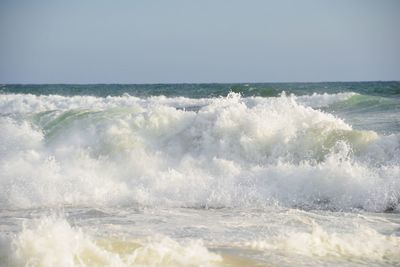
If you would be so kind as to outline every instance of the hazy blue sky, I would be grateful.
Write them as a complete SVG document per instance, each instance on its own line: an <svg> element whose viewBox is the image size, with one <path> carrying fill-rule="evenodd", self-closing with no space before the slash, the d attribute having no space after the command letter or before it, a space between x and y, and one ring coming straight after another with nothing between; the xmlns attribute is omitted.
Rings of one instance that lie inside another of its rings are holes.
<svg viewBox="0 0 400 267"><path fill-rule="evenodd" d="M36 0L0 0L0 83L144 83L167 82L241 82L384 80L400 80L400 0L259 0L196 0Z"/></svg>

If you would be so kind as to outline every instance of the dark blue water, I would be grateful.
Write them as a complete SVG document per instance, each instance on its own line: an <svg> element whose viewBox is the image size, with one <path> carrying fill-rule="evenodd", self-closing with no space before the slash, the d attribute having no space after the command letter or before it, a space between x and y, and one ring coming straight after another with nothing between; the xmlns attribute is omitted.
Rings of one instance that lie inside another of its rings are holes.
<svg viewBox="0 0 400 267"><path fill-rule="evenodd" d="M67 84L19 85L20 84L11 85L1 85L0 92L7 93L17 93L41 95L47 95L54 94L67 96L76 95L87 95L103 97L108 96L119 96L125 93L134 96L155 96L162 95L170 97L177 96L181 96L193 98L199 98L225 96L231 91L242 94L243 97L252 96L259 96L266 97L277 96L283 91L297 95L305 95L315 93L325 93L354 92L367 95L390 97L400 97L400 82L395 81L391 82L335 82L313 83L273 83L221 84L138 84Z"/></svg>

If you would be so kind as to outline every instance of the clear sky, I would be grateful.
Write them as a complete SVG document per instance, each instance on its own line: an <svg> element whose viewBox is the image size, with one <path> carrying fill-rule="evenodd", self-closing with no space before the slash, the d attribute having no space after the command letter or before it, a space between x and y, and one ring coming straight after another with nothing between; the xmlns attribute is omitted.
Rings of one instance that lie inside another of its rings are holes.
<svg viewBox="0 0 400 267"><path fill-rule="evenodd" d="M196 82L272 82L317 81L400 80L400 0L392 0L233 0L35 0L0 0L0 83L153 83Z"/></svg>

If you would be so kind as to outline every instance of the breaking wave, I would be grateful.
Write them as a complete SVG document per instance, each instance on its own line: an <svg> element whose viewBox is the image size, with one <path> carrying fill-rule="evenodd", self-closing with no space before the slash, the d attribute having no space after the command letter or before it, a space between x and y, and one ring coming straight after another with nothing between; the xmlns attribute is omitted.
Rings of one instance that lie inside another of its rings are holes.
<svg viewBox="0 0 400 267"><path fill-rule="evenodd" d="M199 239L179 242L166 236L155 236L133 240L105 239L97 239L84 232L81 228L71 226L65 219L53 217L45 217L41 219L28 221L21 232L4 240L0 245L3 255L0 254L0 261L10 266L38 266L45 267L58 266L62 267L83 266L166 266L223 266L223 258L219 255L208 250Z"/></svg>
<svg viewBox="0 0 400 267"><path fill-rule="evenodd" d="M133 238L119 235L97 236L92 231L76 226L72 226L62 217L52 216L36 219L24 220L21 232L5 236L0 236L0 262L10 267L25 266L122 266L166 266L216 266L259 266L251 260L223 253L224 243L220 244L220 248L214 247L218 252L211 251L202 240L184 238L176 239L163 235L155 235ZM288 257L305 256L304 260L321 259L339 260L344 259L361 264L390 265L395 265L399 263L400 237L395 235L385 235L365 225L358 226L342 231L330 231L311 220L307 229L280 229L275 233L270 233L264 239L259 237L253 240L251 235L244 238L249 240L237 241L227 245L239 255L242 250L262 251L270 255L274 253L279 253L280 257ZM272 257L270 260L280 262Z"/></svg>
<svg viewBox="0 0 400 267"><path fill-rule="evenodd" d="M368 262L373 261L380 262L384 262L395 265L400 261L400 257L398 252L400 249L400 237L393 235L384 235L366 226L360 226L355 228L355 232L347 233L337 233L339 232L330 233L316 223L312 222L310 232L289 231L283 234L271 237L265 240L252 241L238 244L236 245L248 247L252 249L264 251L279 251L284 253L289 251L298 254L311 257L330 258L343 258Z"/></svg>
<svg viewBox="0 0 400 267"><path fill-rule="evenodd" d="M400 138L399 134L381 135L373 131L354 130L348 123L328 112L316 109L342 103L358 96L354 93L327 94L296 97L283 94L279 97L243 97L231 92L227 97L198 99L157 97L141 98L126 95L118 97L62 96L51 95L47 96L0 94L0 174L0 185L3 189L0 202L4 207L23 207L65 205L152 205L190 207L222 207L279 205L293 207L340 210L364 209L372 211L399 210L400 186Z"/></svg>

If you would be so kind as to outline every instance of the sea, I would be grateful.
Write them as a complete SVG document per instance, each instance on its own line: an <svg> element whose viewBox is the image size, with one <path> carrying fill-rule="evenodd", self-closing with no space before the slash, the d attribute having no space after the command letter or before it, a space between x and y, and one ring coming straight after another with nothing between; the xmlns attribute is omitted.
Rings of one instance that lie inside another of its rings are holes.
<svg viewBox="0 0 400 267"><path fill-rule="evenodd" d="M59 267L88 266L280 266L400 266L400 82L379 82L194 84L156 84L24 85L10 84L0 85L0 266Z"/></svg>

